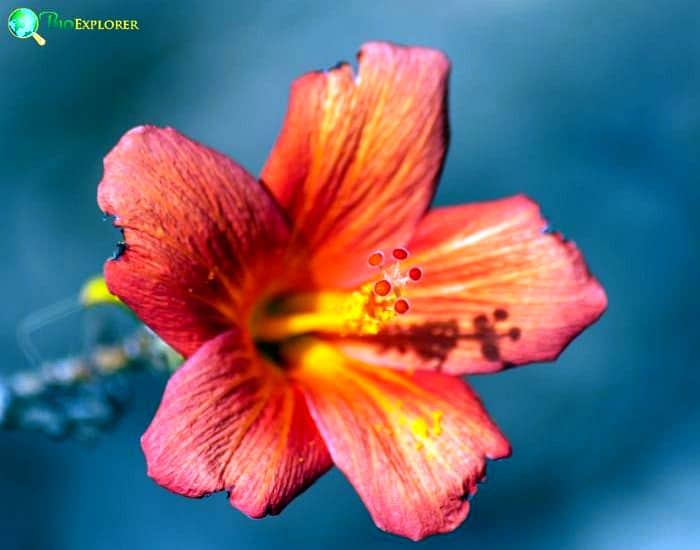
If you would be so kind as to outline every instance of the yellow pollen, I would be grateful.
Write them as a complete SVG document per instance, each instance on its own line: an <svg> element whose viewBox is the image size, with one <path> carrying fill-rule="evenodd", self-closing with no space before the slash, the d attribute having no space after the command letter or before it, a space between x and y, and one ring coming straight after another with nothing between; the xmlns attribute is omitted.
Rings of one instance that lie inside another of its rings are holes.
<svg viewBox="0 0 700 550"><path fill-rule="evenodd" d="M314 332L323 333L336 333L342 335L376 335L384 325L398 315L393 306L396 296L394 290L386 296L377 296L373 291L373 283L367 283L358 290L349 293L329 292L294 297L282 308L292 311L279 314L259 315L252 323L252 331L257 339L268 341L280 341L290 337Z"/></svg>
<svg viewBox="0 0 700 550"><path fill-rule="evenodd" d="M396 316L393 306L395 299L395 293L393 289L385 296L380 296L373 292L374 283L367 283L358 291L353 292L342 310L338 312L345 325L345 333L364 335L373 335L378 333L381 327Z"/></svg>
<svg viewBox="0 0 700 550"><path fill-rule="evenodd" d="M433 423L432 427L431 432L434 436L438 436L442 433L442 429L441 422L443 415L442 411L437 410L432 412L432 417Z"/></svg>
<svg viewBox="0 0 700 550"><path fill-rule="evenodd" d="M434 456L435 445L432 439L436 438L442 434L442 429L441 422L443 415L442 411L436 410L431 413L430 421L422 417L417 417L407 423L415 442L415 447L417 450L426 449L429 458Z"/></svg>
<svg viewBox="0 0 700 550"><path fill-rule="evenodd" d="M429 431L427 422L423 418L419 418L412 421L410 427L411 431L413 435L417 441L416 446L421 445L422 447L422 442L429 437Z"/></svg>

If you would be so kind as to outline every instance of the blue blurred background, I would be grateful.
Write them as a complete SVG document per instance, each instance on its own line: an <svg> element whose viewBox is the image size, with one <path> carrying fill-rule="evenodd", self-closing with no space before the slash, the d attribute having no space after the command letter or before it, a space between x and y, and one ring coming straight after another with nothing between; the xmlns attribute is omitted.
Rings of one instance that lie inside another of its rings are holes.
<svg viewBox="0 0 700 550"><path fill-rule="evenodd" d="M125 130L142 123L169 125L232 156L254 173L259 172L279 128L291 79L306 71L352 58L362 42L375 38L431 46L445 50L452 59L451 102L452 143L436 204L451 204L524 192L538 201L554 227L576 241L609 293L610 308L602 320L574 342L555 365L535 365L472 381L514 447L513 458L491 465L466 524L452 534L421 542L423 548L694 548L700 538L700 437L698 337L698 273L700 161L700 6L696 0L637 1L458 0L435 2L146 2L134 0L79 2L59 0L27 7L57 10L62 17L139 19L140 33L74 32L43 29L46 47L4 36L0 53L2 72L0 127L2 233L0 375L28 367L15 341L15 327L25 315L74 293L111 252L117 235L97 210L95 195L103 157ZM91 444L52 441L36 433L0 432L0 548L49 550L147 548L192 549L408 547L412 544L376 530L350 485L334 470L289 506L281 516L253 522L228 506L223 494L199 502L172 495L147 479L138 440L157 406L165 379L145 374L137 379L128 413L115 430ZM72 351L71 337L50 343L58 355Z"/></svg>

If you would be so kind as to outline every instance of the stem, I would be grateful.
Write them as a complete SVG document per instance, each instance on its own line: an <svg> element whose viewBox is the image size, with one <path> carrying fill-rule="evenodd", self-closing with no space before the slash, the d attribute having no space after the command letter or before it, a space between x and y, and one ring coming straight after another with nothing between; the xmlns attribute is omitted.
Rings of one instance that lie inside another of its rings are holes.
<svg viewBox="0 0 700 550"><path fill-rule="evenodd" d="M10 376L0 379L0 428L5 429L40 431L54 437L75 436L82 439L91 438L108 428L122 415L129 397L127 375L138 372L151 371L170 373L178 367L182 359L152 332L144 327L140 328L117 344L98 346L85 355L68 357L43 363L37 368L18 372Z"/></svg>

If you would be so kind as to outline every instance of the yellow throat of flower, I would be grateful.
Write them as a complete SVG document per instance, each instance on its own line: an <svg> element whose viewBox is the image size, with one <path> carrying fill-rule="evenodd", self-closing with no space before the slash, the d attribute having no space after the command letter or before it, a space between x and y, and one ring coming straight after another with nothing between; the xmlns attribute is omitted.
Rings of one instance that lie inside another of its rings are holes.
<svg viewBox="0 0 700 550"><path fill-rule="evenodd" d="M285 298L258 312L252 317L251 328L254 338L259 341L278 342L296 336L312 333L329 333L341 335L374 335L397 316L406 314L410 309L410 304L405 295L405 286L411 282L418 282L422 277L422 268L412 267L405 273L401 271L400 261L408 258L408 252L403 248L397 248L392 251L393 262L386 267L383 253L379 251L370 255L368 259L369 266L378 270L379 274L354 291L322 291L295 295Z"/></svg>

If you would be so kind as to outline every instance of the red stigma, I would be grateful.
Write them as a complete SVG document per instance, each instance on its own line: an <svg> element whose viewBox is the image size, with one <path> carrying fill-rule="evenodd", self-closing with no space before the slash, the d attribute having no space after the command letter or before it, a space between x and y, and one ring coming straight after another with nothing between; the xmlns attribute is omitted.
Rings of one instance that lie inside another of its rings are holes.
<svg viewBox="0 0 700 550"><path fill-rule="evenodd" d="M405 260L409 255L408 251L404 248L400 247L399 248L395 248L392 253L393 257L398 260Z"/></svg>
<svg viewBox="0 0 700 550"><path fill-rule="evenodd" d="M418 281L422 278L423 274L422 268L418 267L414 267L409 270L409 278L413 281Z"/></svg>
<svg viewBox="0 0 700 550"><path fill-rule="evenodd" d="M407 313L410 308L410 305L408 301L404 298L400 298L395 302L394 306L394 310L399 314L403 314Z"/></svg>
<svg viewBox="0 0 700 550"><path fill-rule="evenodd" d="M385 264L386 257L383 251L378 250L370 254L367 259L368 266L378 268L380 275L371 286L376 306L383 310L390 308L397 314L403 315L410 310L410 302L405 298L403 293L408 283L416 283L423 278L423 269L418 266L411 267L406 271L401 271L400 262L407 259L410 255L407 249L403 247L397 247L391 250L391 257L389 263Z"/></svg>
<svg viewBox="0 0 700 550"><path fill-rule="evenodd" d="M375 283L374 288L374 292L379 296L383 297L388 295L392 290L392 286L390 282L385 279L381 279Z"/></svg>
<svg viewBox="0 0 700 550"><path fill-rule="evenodd" d="M384 260L384 255L382 251L377 251L373 253L368 257L368 264L373 267L377 267L382 265Z"/></svg>

